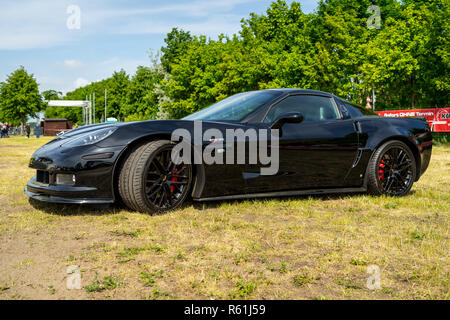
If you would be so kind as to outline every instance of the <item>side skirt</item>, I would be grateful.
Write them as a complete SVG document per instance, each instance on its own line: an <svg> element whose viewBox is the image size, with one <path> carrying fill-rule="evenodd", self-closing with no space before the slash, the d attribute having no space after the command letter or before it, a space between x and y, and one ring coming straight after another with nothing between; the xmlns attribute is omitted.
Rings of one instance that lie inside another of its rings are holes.
<svg viewBox="0 0 450 320"><path fill-rule="evenodd" d="M208 201L226 200L243 199L259 198L280 197L306 195L336 194L337 193L363 193L367 191L367 188L363 187L359 188L350 188L328 189L304 190L293 191L273 192L264 193L246 194L226 196L216 197L202 198L194 199L194 201L201 201L199 202Z"/></svg>

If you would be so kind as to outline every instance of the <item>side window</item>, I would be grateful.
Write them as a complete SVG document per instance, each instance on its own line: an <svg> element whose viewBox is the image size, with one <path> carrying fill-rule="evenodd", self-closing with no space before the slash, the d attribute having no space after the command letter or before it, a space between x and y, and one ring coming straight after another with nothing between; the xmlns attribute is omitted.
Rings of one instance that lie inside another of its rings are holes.
<svg viewBox="0 0 450 320"><path fill-rule="evenodd" d="M297 95L295 96L290 96L275 105L271 108L264 121L266 123L270 123L276 120L282 114L290 112L299 112L303 114L305 122L321 121L337 119L340 117L331 98L319 96L305 95Z"/></svg>
<svg viewBox="0 0 450 320"><path fill-rule="evenodd" d="M349 104L345 103L345 106L346 108L349 112L352 118L361 117L365 115L357 108Z"/></svg>
<svg viewBox="0 0 450 320"><path fill-rule="evenodd" d="M366 109L362 107L348 103L344 102L345 106L351 114L352 118L366 116L374 116L378 115L375 113L370 109Z"/></svg>

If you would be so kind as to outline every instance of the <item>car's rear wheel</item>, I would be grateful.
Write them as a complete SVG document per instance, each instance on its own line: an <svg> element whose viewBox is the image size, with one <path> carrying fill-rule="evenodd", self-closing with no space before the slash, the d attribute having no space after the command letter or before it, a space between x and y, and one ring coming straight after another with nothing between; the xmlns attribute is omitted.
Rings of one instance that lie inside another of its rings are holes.
<svg viewBox="0 0 450 320"><path fill-rule="evenodd" d="M389 141L376 150L369 163L368 170L368 192L375 195L403 196L407 194L411 189L415 180L416 174L416 162L413 154L409 147L404 143L400 141Z"/></svg>
<svg viewBox="0 0 450 320"><path fill-rule="evenodd" d="M170 141L164 140L156 140L140 145L133 149L123 164L119 176L119 193L123 201L129 208L140 212L159 213L176 209L183 203L187 196L191 186L192 180L192 165L183 163L175 164L172 160L171 153L174 145Z"/></svg>

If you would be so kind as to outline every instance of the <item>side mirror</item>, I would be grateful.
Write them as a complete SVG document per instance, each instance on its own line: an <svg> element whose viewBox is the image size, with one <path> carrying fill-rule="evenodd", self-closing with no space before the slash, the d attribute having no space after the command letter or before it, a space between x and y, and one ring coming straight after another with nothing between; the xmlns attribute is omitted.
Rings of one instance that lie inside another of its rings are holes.
<svg viewBox="0 0 450 320"><path fill-rule="evenodd" d="M289 123L301 123L304 119L303 115L301 113L297 112L288 112L290 113L285 113L279 116L274 122L271 127L273 129L281 129L284 124Z"/></svg>

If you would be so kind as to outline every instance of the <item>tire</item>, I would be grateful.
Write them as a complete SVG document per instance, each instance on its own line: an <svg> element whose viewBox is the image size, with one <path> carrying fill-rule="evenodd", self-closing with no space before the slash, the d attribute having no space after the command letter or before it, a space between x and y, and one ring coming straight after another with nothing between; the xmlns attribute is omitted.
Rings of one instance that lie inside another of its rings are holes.
<svg viewBox="0 0 450 320"><path fill-rule="evenodd" d="M160 213L176 209L183 204L191 188L192 182L192 165L183 163L176 165L173 163L170 155L174 144L167 140L156 140L139 145L132 149L122 166L119 174L118 185L119 193L125 205L131 209L139 212L152 213Z"/></svg>
<svg viewBox="0 0 450 320"><path fill-rule="evenodd" d="M368 179L367 180L368 193L374 195L403 196L407 194L411 189L415 180L417 171L415 158L410 148L405 143L395 140L386 142L375 151L370 160L367 170Z"/></svg>

